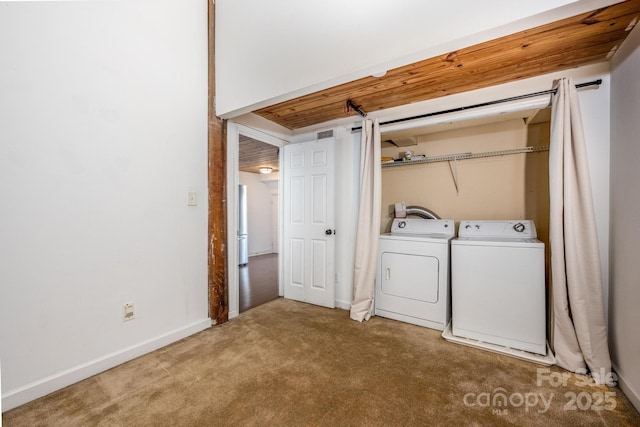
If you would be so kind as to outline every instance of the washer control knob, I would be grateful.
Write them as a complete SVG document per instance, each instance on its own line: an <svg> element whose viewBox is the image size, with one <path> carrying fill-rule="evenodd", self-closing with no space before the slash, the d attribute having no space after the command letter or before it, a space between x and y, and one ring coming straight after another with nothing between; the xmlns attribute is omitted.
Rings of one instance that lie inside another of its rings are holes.
<svg viewBox="0 0 640 427"><path fill-rule="evenodd" d="M475 227L478 231L480 229L480 225L478 224L476 224Z"/></svg>
<svg viewBox="0 0 640 427"><path fill-rule="evenodd" d="M522 223L518 223L514 225L513 228L516 232L523 232L525 229L525 225Z"/></svg>
<svg viewBox="0 0 640 427"><path fill-rule="evenodd" d="M406 221L401 221L398 223L398 227L402 229L404 229L405 228L407 224Z"/></svg>
<svg viewBox="0 0 640 427"><path fill-rule="evenodd" d="M470 229L471 227L470 223L469 225L468 223L465 227L465 229Z"/></svg>

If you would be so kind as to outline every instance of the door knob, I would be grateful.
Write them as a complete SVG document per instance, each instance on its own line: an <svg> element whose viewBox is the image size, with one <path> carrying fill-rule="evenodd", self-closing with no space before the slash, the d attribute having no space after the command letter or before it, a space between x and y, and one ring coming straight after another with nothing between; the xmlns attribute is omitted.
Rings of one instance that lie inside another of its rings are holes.
<svg viewBox="0 0 640 427"><path fill-rule="evenodd" d="M328 235L330 235L335 234L335 230L330 229L326 229L328 230L325 230L325 234Z"/></svg>

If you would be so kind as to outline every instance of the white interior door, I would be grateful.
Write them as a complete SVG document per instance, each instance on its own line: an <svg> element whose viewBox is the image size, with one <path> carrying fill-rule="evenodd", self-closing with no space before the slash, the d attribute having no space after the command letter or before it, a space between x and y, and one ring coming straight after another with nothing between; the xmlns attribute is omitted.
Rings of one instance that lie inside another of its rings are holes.
<svg viewBox="0 0 640 427"><path fill-rule="evenodd" d="M284 257L284 297L291 299L333 308L335 304L335 233L334 192L335 181L334 150L335 138L327 138L303 143L289 144L284 147L283 184L284 199L283 210L284 243L282 248Z"/></svg>

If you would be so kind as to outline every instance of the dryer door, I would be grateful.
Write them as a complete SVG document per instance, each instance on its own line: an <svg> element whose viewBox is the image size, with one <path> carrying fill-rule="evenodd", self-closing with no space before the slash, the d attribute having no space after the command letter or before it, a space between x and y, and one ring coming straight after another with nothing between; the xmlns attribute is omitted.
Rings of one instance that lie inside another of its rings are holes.
<svg viewBox="0 0 640 427"><path fill-rule="evenodd" d="M432 303L436 303L438 299L439 277L438 260L436 257L419 255L388 252L381 253L381 292L386 295L404 298L417 301Z"/></svg>

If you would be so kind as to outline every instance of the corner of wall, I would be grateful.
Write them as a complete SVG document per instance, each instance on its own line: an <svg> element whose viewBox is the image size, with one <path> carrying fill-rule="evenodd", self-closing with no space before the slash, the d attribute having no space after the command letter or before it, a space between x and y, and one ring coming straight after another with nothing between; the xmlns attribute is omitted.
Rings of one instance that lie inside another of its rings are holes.
<svg viewBox="0 0 640 427"><path fill-rule="evenodd" d="M618 49L611 59L611 69L613 70L617 68L627 60L636 50L640 48L640 24L636 24L636 25Z"/></svg>
<svg viewBox="0 0 640 427"><path fill-rule="evenodd" d="M636 410L640 412L640 394L620 372L620 370L614 362L612 365L617 377L618 386L636 409Z"/></svg>
<svg viewBox="0 0 640 427"><path fill-rule="evenodd" d="M640 59L640 26L636 26L612 59L611 86L611 107L610 204L610 281L608 337L613 367L619 378L619 387L640 412L640 366L637 362L637 355L640 350L640 337L634 329L640 318L637 308L639 295L637 281L640 268L628 254L637 253L640 247L636 234L629 232L636 229L637 212L640 207L640 198L636 189L640 179L636 160L640 154L640 149L637 144L637 137L640 127L637 117L640 111L640 83L636 77Z"/></svg>

